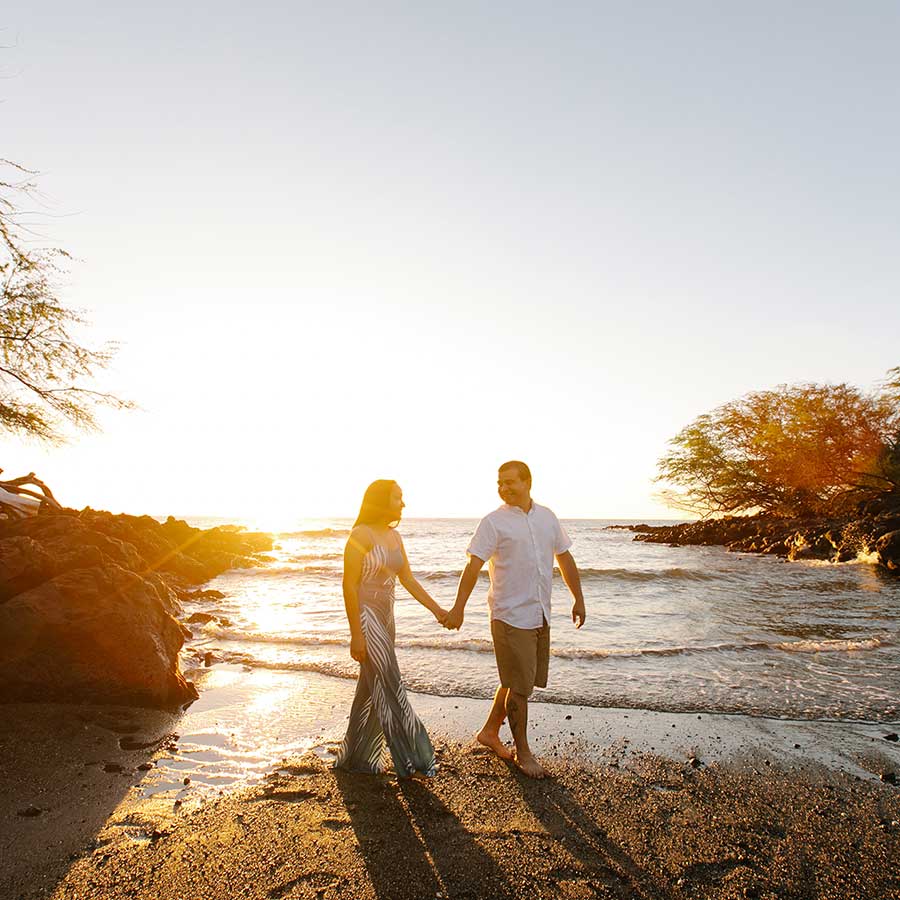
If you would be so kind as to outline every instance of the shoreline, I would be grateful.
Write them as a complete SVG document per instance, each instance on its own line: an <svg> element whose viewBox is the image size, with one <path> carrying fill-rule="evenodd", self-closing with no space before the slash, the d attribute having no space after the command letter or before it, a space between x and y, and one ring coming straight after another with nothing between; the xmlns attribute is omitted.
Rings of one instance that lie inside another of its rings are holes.
<svg viewBox="0 0 900 900"><path fill-rule="evenodd" d="M552 702L529 703L529 734L535 753L584 759L593 764L607 764L630 753L651 753L682 761L691 758L725 764L752 748L787 766L804 760L860 777L879 777L884 772L900 771L900 747L884 738L898 730L896 723L848 720L779 718L727 712L671 711L624 707L598 707ZM182 736L171 760L161 759L144 790L146 796L160 794L177 784L178 797L188 793L178 783L185 774L191 776L193 789L227 790L262 779L267 769L286 756L312 751L327 760L329 748L342 739L356 681L310 672L280 672L219 663L204 671L200 699L180 716L178 730ZM408 692L411 703L431 735L453 742L468 742L480 728L491 699ZM857 761L874 753L873 761L864 766ZM501 734L511 743L508 725ZM257 761L251 767L246 761L250 755Z"/></svg>
<svg viewBox="0 0 900 900"><path fill-rule="evenodd" d="M0 705L5 721L0 733L0 898L143 898L155 900L250 897L283 900L294 898L547 897L735 898L740 897L900 897L900 881L890 861L900 857L900 749L895 722L790 719L742 713L593 707L537 700L530 705L530 742L553 778L535 783L473 742L490 700L414 693L409 698L436 744L440 770L433 780L407 782L392 775L360 776L332 772L329 749L342 738L356 680L219 661L196 654L184 675L196 680L200 698L182 711L57 703Z"/></svg>
<svg viewBox="0 0 900 900"><path fill-rule="evenodd" d="M440 770L433 780L411 784L392 776L346 776L329 770L327 746L340 738L354 683L321 685L327 676L298 679L298 696L327 698L298 712L282 702L283 726L293 734L290 746L274 741L278 756L261 760L252 780L218 784L212 749L224 750L233 716L272 685L254 683L253 672L216 687L217 670L234 676L233 667L213 667L196 716L125 707L22 704L0 706L6 720L0 740L0 813L6 826L0 835L0 897L114 897L125 882L137 897L231 897L242 893L253 870L259 897L408 897L539 896L760 896L777 875L765 861L789 840L795 865L854 840L874 859L900 855L900 791L881 777L900 774L900 744L885 739L885 725L763 719L739 715L600 709L544 703L530 706L533 748L554 776L549 782L532 782L471 741L489 704L483 700L410 694L413 706L429 730L439 754ZM758 847L722 849L718 822L750 815L754 840L760 839L761 821L776 808L784 823ZM900 881L873 888L852 882L851 870L879 871L845 848L845 880L839 893L808 893L800 896L900 896ZM170 764L190 760L189 727L195 740L206 737L206 784L194 769ZM413 880L383 837L388 827L417 861ZM824 804L833 811L822 833L807 834L805 820ZM275 851L289 830L301 850L284 857ZM659 815L663 804L669 829L648 832L645 821ZM445 859L435 843L446 830L457 849ZM262 873L248 855L253 845L272 865ZM648 864L629 869L627 846L647 857ZM671 827L682 842L701 841L694 850L678 850ZM562 826L583 820L575 838ZM510 854L526 875L508 868Z"/></svg>

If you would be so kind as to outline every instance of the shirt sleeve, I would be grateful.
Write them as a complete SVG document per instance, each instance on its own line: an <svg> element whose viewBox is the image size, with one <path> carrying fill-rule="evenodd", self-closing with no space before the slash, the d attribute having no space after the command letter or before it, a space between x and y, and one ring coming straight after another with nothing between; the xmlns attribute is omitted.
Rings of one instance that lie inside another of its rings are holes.
<svg viewBox="0 0 900 900"><path fill-rule="evenodd" d="M567 551L571 548L573 543L565 530L554 514L555 524L554 553L555 556Z"/></svg>
<svg viewBox="0 0 900 900"><path fill-rule="evenodd" d="M495 553L497 549L498 536L496 527L488 518L481 520L467 548L467 553L485 561L489 560Z"/></svg>

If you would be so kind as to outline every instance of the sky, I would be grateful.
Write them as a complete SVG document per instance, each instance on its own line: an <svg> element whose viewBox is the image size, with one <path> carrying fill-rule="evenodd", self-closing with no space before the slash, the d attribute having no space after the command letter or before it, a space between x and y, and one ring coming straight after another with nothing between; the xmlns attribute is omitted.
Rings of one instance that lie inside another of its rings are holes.
<svg viewBox="0 0 900 900"><path fill-rule="evenodd" d="M60 296L90 315L86 343L119 342L116 360L96 383L138 403L139 410L101 413L102 430L52 449L5 434L0 459L7 476L37 471L65 504L150 514L258 516L274 524L309 516L353 516L369 481L386 476L402 484L410 516L480 516L496 505L496 468L504 459L524 459L534 471L534 497L564 517L678 518L656 501L655 466L671 438L696 416L750 391L798 381L848 382L870 390L900 359L900 115L900 8L893 2L475 3L169 3L6 1L0 14L0 155L40 172L42 241L68 250L75 259Z"/></svg>

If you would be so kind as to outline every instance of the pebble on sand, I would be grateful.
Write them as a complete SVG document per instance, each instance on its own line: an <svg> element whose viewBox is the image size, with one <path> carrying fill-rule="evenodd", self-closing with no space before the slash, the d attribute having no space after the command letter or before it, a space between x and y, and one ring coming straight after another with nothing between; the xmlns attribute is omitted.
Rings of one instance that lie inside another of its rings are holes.
<svg viewBox="0 0 900 900"><path fill-rule="evenodd" d="M26 808L18 811L17 815L24 817L34 817L40 815L43 811L42 809L32 805L31 805Z"/></svg>

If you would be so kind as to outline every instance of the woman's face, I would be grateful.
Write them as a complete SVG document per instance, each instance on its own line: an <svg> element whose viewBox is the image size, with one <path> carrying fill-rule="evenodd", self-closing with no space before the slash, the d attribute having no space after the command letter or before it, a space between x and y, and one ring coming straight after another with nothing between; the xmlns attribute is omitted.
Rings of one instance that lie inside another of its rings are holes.
<svg viewBox="0 0 900 900"><path fill-rule="evenodd" d="M404 506L402 491L400 487L395 485L391 491L388 506L389 520L392 522L400 520Z"/></svg>

